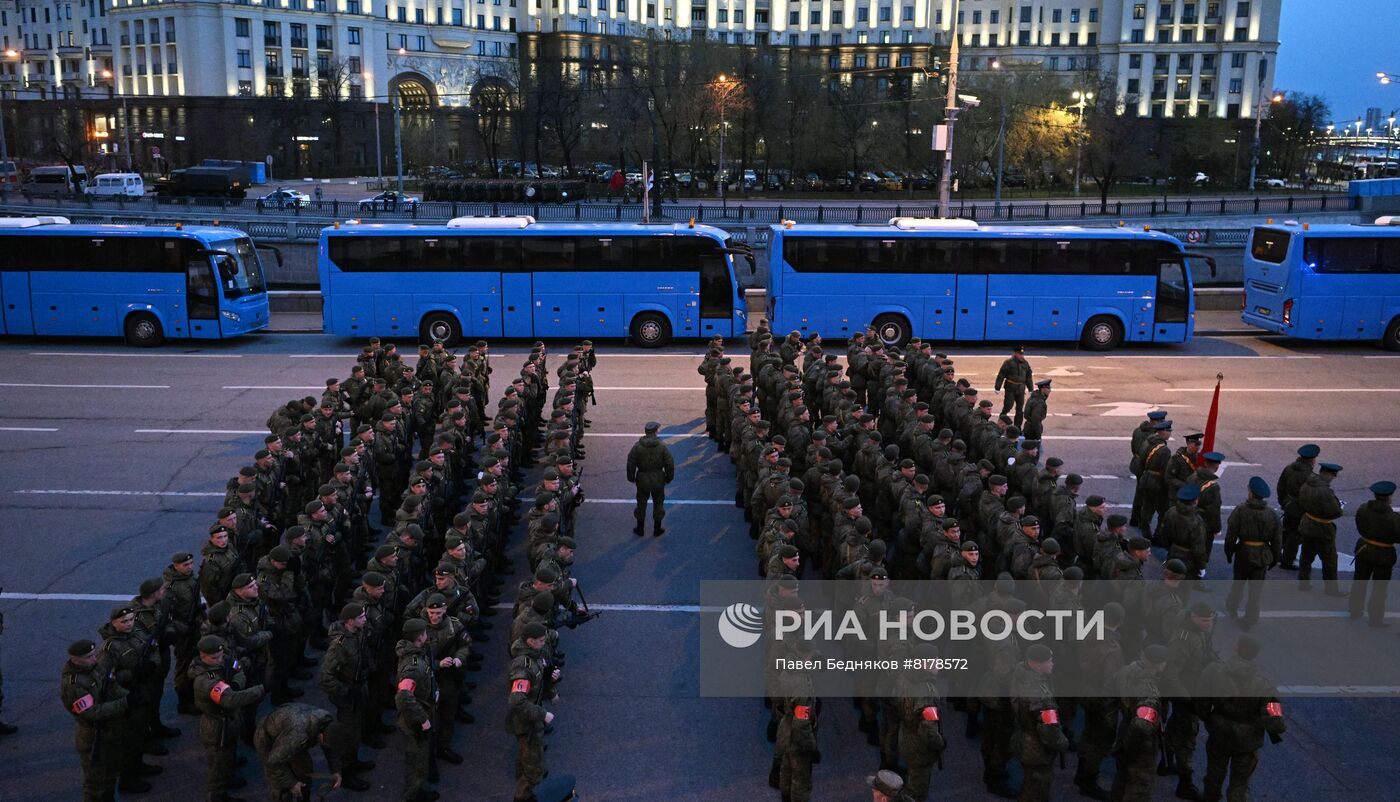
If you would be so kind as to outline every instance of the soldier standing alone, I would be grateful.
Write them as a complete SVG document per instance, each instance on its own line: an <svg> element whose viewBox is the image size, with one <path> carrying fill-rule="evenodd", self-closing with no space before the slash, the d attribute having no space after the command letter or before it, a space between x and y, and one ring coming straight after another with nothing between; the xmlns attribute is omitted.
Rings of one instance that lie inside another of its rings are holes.
<svg viewBox="0 0 1400 802"><path fill-rule="evenodd" d="M1369 623L1373 628L1389 626L1384 620L1387 587L1396 561L1395 543L1400 542L1400 516L1392 508L1392 498L1396 490L1396 483L1389 481L1379 481L1369 487L1375 498L1359 507L1356 514L1356 523L1359 536L1355 549L1355 571L1350 593L1349 610L1351 619L1361 619L1368 584L1370 584Z"/></svg>
<svg viewBox="0 0 1400 802"><path fill-rule="evenodd" d="M645 424L643 437L632 447L627 460L627 480L636 485L636 506L634 513L636 524L633 533L639 536L644 535L644 524L647 502L650 497L653 507L653 534L658 537L665 532L663 527L665 486L674 479L674 460L669 450L658 437L659 424L653 421Z"/></svg>
<svg viewBox="0 0 1400 802"><path fill-rule="evenodd" d="M1033 377L1031 369L1025 358L1023 346L1015 346L1012 356L1003 362L994 383L994 390L1000 392L1005 389L1004 402L1000 415L1006 415L1014 405L1015 411L1014 423L1018 428L1022 426L1024 415L1025 395L1032 383Z"/></svg>

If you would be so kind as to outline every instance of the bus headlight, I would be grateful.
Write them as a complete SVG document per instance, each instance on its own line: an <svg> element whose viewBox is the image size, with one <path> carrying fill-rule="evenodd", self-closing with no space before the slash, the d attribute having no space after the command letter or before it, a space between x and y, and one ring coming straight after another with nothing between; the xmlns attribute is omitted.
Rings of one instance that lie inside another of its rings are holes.
<svg viewBox="0 0 1400 802"><path fill-rule="evenodd" d="M237 323L242 321L239 315L231 311L225 310L221 312L222 317L232 322Z"/></svg>

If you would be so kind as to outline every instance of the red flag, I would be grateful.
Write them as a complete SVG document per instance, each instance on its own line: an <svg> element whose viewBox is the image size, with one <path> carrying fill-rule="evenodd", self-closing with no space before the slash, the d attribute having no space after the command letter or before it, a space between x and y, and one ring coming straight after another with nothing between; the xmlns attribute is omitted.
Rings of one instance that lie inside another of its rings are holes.
<svg viewBox="0 0 1400 802"><path fill-rule="evenodd" d="M1204 455L1213 451L1218 417L1221 386L1223 379L1223 374L1217 373L1217 385L1216 385L1205 428L1203 445L1197 459L1196 467L1201 467L1204 463Z"/></svg>

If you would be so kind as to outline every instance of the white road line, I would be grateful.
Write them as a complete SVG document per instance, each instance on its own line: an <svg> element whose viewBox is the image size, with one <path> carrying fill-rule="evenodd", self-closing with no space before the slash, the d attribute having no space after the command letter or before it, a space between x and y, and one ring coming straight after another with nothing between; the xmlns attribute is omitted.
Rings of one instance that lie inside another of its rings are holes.
<svg viewBox="0 0 1400 802"><path fill-rule="evenodd" d="M1084 475L1081 477L1085 479L1104 480L1116 480L1120 478L1127 478L1125 477L1119 477L1115 475Z"/></svg>
<svg viewBox="0 0 1400 802"><path fill-rule="evenodd" d="M1108 441L1113 442L1130 441L1132 436L1120 436L1072 435L1053 435L1040 438L1043 441Z"/></svg>
<svg viewBox="0 0 1400 802"><path fill-rule="evenodd" d="M220 389L227 390L268 390L291 391L324 391L326 386L266 386L244 385L236 385L232 386L224 386Z"/></svg>
<svg viewBox="0 0 1400 802"><path fill-rule="evenodd" d="M55 432L60 430L56 428L35 427L0 427L0 431L19 432Z"/></svg>
<svg viewBox="0 0 1400 802"><path fill-rule="evenodd" d="M644 391L648 392L659 391L674 391L697 392L704 392L707 388L703 386L598 386L593 389L600 391Z"/></svg>
<svg viewBox="0 0 1400 802"><path fill-rule="evenodd" d="M595 437L624 438L638 438L642 436L641 433L604 433L586 432L585 439ZM707 436L704 432L694 433L663 433L659 435L662 439L673 438L694 438Z"/></svg>
<svg viewBox="0 0 1400 802"><path fill-rule="evenodd" d="M1367 355L1363 358L1370 359L1400 359L1400 355Z"/></svg>
<svg viewBox="0 0 1400 802"><path fill-rule="evenodd" d="M125 496L160 497L164 496L181 497L225 497L225 492L162 491L93 490L34 489L11 491L12 493L26 495L58 495L81 496Z"/></svg>
<svg viewBox="0 0 1400 802"><path fill-rule="evenodd" d="M1400 437L1322 437L1298 436L1296 437L1247 437L1247 441L1262 442L1400 442Z"/></svg>
<svg viewBox="0 0 1400 802"><path fill-rule="evenodd" d="M1239 388L1221 387L1221 393L1272 393L1276 394L1299 393L1365 393L1369 392L1392 393L1400 393L1400 388L1323 388L1319 387L1303 388ZM1188 392L1211 393L1217 388L1212 387L1200 388L1168 388L1161 388L1168 392Z"/></svg>
<svg viewBox="0 0 1400 802"><path fill-rule="evenodd" d="M1273 355L1269 356L1259 355L1204 356L1186 355L1143 355L1139 356L1127 355L1113 355L1104 357L1108 359L1126 360L1149 359L1182 359L1199 360L1203 359L1212 360L1243 359L1262 359L1285 360L1308 359L1321 359L1321 356L1311 355L1299 355L1295 356L1281 355Z"/></svg>
<svg viewBox="0 0 1400 802"><path fill-rule="evenodd" d="M676 499L667 498L664 502L668 505L720 505L733 504L733 499L718 500ZM588 497L585 503L617 504L636 504L635 498L598 498Z"/></svg>
<svg viewBox="0 0 1400 802"><path fill-rule="evenodd" d="M1260 618L1307 618L1316 619L1349 618L1349 611L1307 610L1277 610L1260 612ZM1400 619L1400 613L1390 612L1384 617Z"/></svg>
<svg viewBox="0 0 1400 802"><path fill-rule="evenodd" d="M170 385L132 385L110 384L60 384L38 383L0 383L0 387L29 388L90 389L170 389Z"/></svg>
<svg viewBox="0 0 1400 802"><path fill-rule="evenodd" d="M0 599L32 601L71 601L94 602L119 602L131 600L131 594L122 595L102 594L37 593L25 593L7 592L0 594Z"/></svg>
<svg viewBox="0 0 1400 802"><path fill-rule="evenodd" d="M227 430L205 429L135 429L133 433L174 434L203 434L264 435L268 433L266 430Z"/></svg>
<svg viewBox="0 0 1400 802"><path fill-rule="evenodd" d="M29 355L42 356L77 357L126 358L244 358L244 354L197 354L175 353L158 353L86 352L42 351L38 352L29 352Z"/></svg>
<svg viewBox="0 0 1400 802"><path fill-rule="evenodd" d="M1283 685L1278 687L1280 694L1286 696L1389 696L1400 695L1400 686L1315 685Z"/></svg>

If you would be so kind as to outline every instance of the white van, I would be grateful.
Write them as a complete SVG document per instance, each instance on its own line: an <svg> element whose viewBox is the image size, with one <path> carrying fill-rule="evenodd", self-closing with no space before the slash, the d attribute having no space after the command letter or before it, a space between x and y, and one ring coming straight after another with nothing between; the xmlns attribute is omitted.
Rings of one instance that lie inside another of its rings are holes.
<svg viewBox="0 0 1400 802"><path fill-rule="evenodd" d="M92 183L83 190L89 195L99 197L143 197L145 193L145 187L142 177L135 173L110 173L98 175Z"/></svg>
<svg viewBox="0 0 1400 802"><path fill-rule="evenodd" d="M83 184L87 176L84 168L80 165L71 168L61 165L36 167L32 169L21 186L23 192L32 196L61 196L75 194L83 191Z"/></svg>

